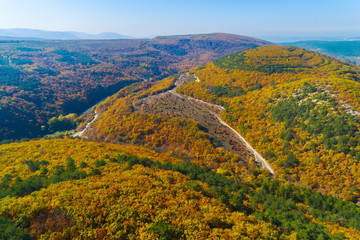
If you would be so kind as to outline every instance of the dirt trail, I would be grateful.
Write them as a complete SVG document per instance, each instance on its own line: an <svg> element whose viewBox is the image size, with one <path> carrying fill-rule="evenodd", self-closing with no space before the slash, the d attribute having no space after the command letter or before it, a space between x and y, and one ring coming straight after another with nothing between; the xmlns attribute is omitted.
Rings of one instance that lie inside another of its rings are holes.
<svg viewBox="0 0 360 240"><path fill-rule="evenodd" d="M87 123L85 127L82 131L77 132L72 135L74 137L82 137L86 138L88 137L84 136L84 134L91 126L97 119L98 119L99 115L95 110L95 115L92 121Z"/></svg>
<svg viewBox="0 0 360 240"><path fill-rule="evenodd" d="M142 105L136 110L143 113L159 114L171 117L179 117L192 119L200 123L205 128L209 136L220 141L222 147L227 150L238 154L242 156L246 159L250 157L254 157L255 161L262 167L268 170L272 174L274 175L274 171L270 165L246 140L234 129L221 119L220 114L225 109L221 106L213 104L188 96L177 93L175 88L164 93L149 97L142 100ZM182 73L174 85L178 87L187 82L192 81L201 81L194 75L192 76L188 73Z"/></svg>
<svg viewBox="0 0 360 240"><path fill-rule="evenodd" d="M274 175L274 171L268 162L252 147L239 133L225 122L216 114L214 114L218 119L221 123L229 128L235 133L236 133L241 140L242 141L243 141L248 149L253 153L255 157L255 161L260 162L262 167L266 169L272 174Z"/></svg>

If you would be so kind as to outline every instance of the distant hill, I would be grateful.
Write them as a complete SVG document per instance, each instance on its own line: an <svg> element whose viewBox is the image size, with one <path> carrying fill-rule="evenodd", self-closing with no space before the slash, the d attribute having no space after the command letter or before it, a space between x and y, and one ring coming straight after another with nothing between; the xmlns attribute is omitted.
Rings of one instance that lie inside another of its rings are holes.
<svg viewBox="0 0 360 240"><path fill-rule="evenodd" d="M100 100L115 93L120 89L125 86L138 81L156 81L179 72L214 60L232 53L259 46L272 44L258 39L228 34L203 34L201 35L194 35L147 39L86 40L74 40L60 41L56 40L30 41L20 41L4 40L0 41L0 123L0 140L5 139L29 137L35 137L48 132L47 121L51 118L64 114L75 113L79 114Z"/></svg>
<svg viewBox="0 0 360 240"><path fill-rule="evenodd" d="M34 40L38 39L47 40L69 40L90 39L122 39L131 38L131 37L115 33L109 33L91 34L79 32L54 31L47 31L34 29L18 28L13 29L0 29L0 39L4 39L9 38L7 39L22 40Z"/></svg>
<svg viewBox="0 0 360 240"><path fill-rule="evenodd" d="M346 61L360 65L360 40L355 38L353 40L343 41L306 41L292 42L282 43L282 45L289 46L294 46L299 47L329 55Z"/></svg>
<svg viewBox="0 0 360 240"><path fill-rule="evenodd" d="M41 38L25 37L14 37L4 36L0 36L0 40L11 41L39 41L46 40Z"/></svg>

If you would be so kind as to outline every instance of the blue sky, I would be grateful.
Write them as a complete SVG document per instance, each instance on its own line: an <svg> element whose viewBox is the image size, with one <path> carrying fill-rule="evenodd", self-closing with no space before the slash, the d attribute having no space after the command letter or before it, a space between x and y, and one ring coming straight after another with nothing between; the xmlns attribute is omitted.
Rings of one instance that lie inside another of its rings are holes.
<svg viewBox="0 0 360 240"><path fill-rule="evenodd" d="M79 31L91 33L114 32L137 37L145 37L159 35L224 32L258 37L267 36L302 36L311 35L315 36L328 35L360 36L360 0L215 0L99 0L0 0L0 28L27 28L62 31Z"/></svg>

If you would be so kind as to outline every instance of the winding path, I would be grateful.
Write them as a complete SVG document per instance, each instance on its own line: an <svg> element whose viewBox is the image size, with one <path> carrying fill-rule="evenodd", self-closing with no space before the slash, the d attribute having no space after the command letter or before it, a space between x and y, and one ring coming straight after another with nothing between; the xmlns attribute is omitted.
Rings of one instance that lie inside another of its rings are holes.
<svg viewBox="0 0 360 240"><path fill-rule="evenodd" d="M180 98L184 98L185 99L190 100L204 104L208 106L209 107L208 111L218 119L221 124L227 127L236 134L241 141L245 144L246 148L250 150L254 155L255 159L256 162L260 163L262 167L269 171L272 175L276 175L273 169L267 161L249 144L236 130L223 121L219 115L215 112L211 110L211 108L215 109L214 108L219 110L220 112L224 110L225 109L221 106L209 103L192 97L183 95L178 93L174 90L178 87L178 83L176 88L168 91L170 93ZM195 79L198 80L198 79L195 75Z"/></svg>

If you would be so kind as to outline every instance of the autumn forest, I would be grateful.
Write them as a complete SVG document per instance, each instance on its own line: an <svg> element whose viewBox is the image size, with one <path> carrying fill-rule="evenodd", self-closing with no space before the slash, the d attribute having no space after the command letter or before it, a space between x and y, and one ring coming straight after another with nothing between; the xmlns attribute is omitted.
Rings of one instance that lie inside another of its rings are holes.
<svg viewBox="0 0 360 240"><path fill-rule="evenodd" d="M0 41L0 194L0 239L330 239L359 239L360 227L360 68L354 64L301 48L277 45L257 39L227 34L205 34L155 38L151 39L60 41Z"/></svg>

